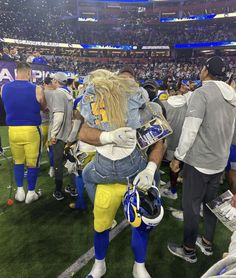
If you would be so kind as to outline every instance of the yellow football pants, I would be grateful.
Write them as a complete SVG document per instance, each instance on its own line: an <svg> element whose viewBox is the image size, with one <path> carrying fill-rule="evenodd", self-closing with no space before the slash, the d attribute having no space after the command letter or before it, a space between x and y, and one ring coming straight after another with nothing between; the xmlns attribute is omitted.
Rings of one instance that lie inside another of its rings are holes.
<svg viewBox="0 0 236 278"><path fill-rule="evenodd" d="M97 185L95 198L94 205L94 230L97 232L102 232L110 228L111 228L112 222L116 215L117 211L119 208L125 193L126 193L127 189L127 185L121 184L101 184Z"/></svg>
<svg viewBox="0 0 236 278"><path fill-rule="evenodd" d="M9 129L9 141L14 163L17 164L25 164L26 161L26 166L31 168L38 167L41 153L41 132L40 127L32 126L10 126Z"/></svg>

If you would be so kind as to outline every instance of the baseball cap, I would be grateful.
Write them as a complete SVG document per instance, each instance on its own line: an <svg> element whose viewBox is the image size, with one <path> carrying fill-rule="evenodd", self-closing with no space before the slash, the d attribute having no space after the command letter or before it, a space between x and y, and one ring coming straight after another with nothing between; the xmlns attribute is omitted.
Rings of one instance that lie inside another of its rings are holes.
<svg viewBox="0 0 236 278"><path fill-rule="evenodd" d="M154 90L158 88L158 86L156 82L152 79L149 79L145 81L143 85L144 88L150 88L154 89Z"/></svg>
<svg viewBox="0 0 236 278"><path fill-rule="evenodd" d="M54 74L53 79L54 79L63 84L66 85L67 81L67 79L68 79L66 74L63 72L58 72Z"/></svg>
<svg viewBox="0 0 236 278"><path fill-rule="evenodd" d="M124 66L123 68L119 70L119 74L126 73L128 73L134 77L135 77L135 73L133 68L130 66Z"/></svg>
<svg viewBox="0 0 236 278"><path fill-rule="evenodd" d="M205 65L209 73L214 76L219 76L224 77L226 74L226 66L222 58L218 56L214 56L206 61Z"/></svg>

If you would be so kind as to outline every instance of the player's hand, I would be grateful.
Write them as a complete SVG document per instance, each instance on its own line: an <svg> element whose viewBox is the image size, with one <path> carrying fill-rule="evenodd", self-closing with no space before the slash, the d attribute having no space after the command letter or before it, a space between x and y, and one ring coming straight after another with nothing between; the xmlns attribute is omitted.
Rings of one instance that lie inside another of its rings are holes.
<svg viewBox="0 0 236 278"><path fill-rule="evenodd" d="M51 141L52 146L53 145L57 143L57 139L55 138L51 138L50 143Z"/></svg>
<svg viewBox="0 0 236 278"><path fill-rule="evenodd" d="M113 131L107 132L102 132L100 136L100 141L102 145L113 143L120 147L127 148L133 147L135 145L136 141L136 131L131 128L127 127L122 127L124 128L120 128Z"/></svg>
<svg viewBox="0 0 236 278"><path fill-rule="evenodd" d="M157 166L154 162L149 162L146 168L137 175L134 180L133 184L138 188L143 190L147 190L153 185L155 172L156 172Z"/></svg>
<svg viewBox="0 0 236 278"><path fill-rule="evenodd" d="M236 218L236 208L231 206L231 204L229 204L227 205L220 210L222 215L226 217L228 220L232 220L235 216Z"/></svg>
<svg viewBox="0 0 236 278"><path fill-rule="evenodd" d="M231 204L235 209L236 207L236 194L232 197Z"/></svg>
<svg viewBox="0 0 236 278"><path fill-rule="evenodd" d="M180 161L175 159L173 159L170 163L170 167L173 172L176 173L180 171Z"/></svg>

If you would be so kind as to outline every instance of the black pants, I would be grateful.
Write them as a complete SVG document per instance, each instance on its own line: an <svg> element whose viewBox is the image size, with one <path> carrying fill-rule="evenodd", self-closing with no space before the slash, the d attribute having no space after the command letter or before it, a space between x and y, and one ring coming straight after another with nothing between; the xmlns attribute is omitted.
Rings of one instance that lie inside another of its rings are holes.
<svg viewBox="0 0 236 278"><path fill-rule="evenodd" d="M218 196L218 192L220 184L220 179L222 172L216 174L210 175L204 174L198 171L193 167L185 163L184 168L183 197L182 201L184 214L184 245L190 248L194 248L198 233L198 229L200 214L200 208L202 201L204 209L203 211L204 219L204 238L212 243L214 235L217 219L213 213L206 207L206 203L214 199Z"/></svg>
<svg viewBox="0 0 236 278"><path fill-rule="evenodd" d="M65 142L61 141L62 140L57 140L57 143L53 145L52 144L53 151L54 165L55 177L56 191L61 191L62 189L63 181L63 177L64 159L64 152Z"/></svg>

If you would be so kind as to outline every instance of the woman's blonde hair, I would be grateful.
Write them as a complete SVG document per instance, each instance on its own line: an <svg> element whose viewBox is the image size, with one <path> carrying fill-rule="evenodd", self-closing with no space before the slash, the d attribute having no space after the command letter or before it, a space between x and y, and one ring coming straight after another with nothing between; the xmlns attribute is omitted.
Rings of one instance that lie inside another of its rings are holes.
<svg viewBox="0 0 236 278"><path fill-rule="evenodd" d="M102 115L103 119L100 119L99 125L103 120L109 122L110 126L114 129L126 126L128 106L128 98L130 94L136 93L139 86L135 80L125 78L118 75L107 70L99 69L91 73L88 80L88 85L92 85L94 87L96 94L96 98L94 106L94 110L97 115Z"/></svg>

